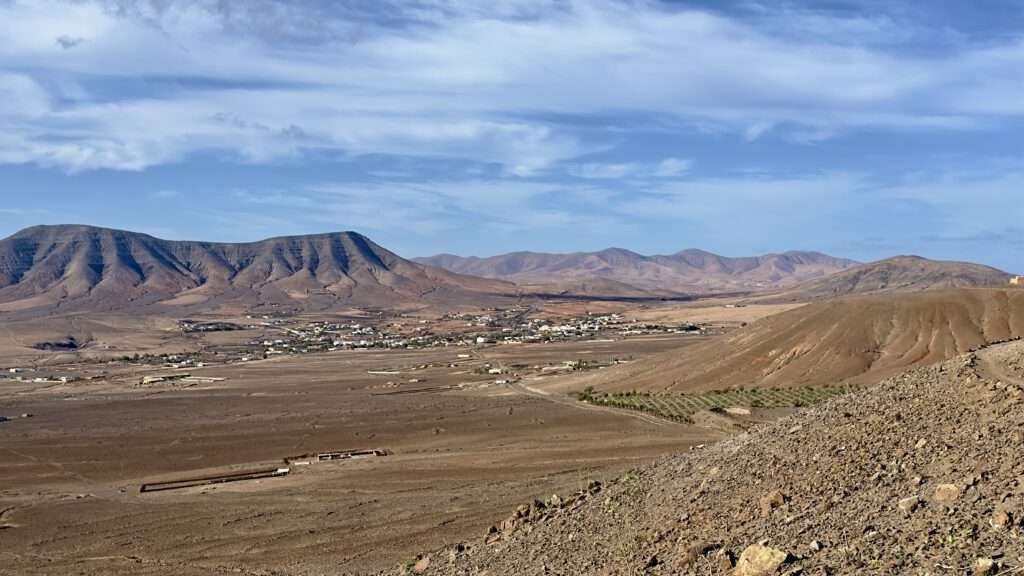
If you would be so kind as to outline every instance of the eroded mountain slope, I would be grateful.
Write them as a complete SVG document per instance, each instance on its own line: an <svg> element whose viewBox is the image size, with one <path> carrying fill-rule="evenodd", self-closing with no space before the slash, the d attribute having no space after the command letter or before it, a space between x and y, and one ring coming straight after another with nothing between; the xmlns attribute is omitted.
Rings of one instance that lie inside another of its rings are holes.
<svg viewBox="0 0 1024 576"><path fill-rule="evenodd" d="M26 229L0 242L0 303L10 310L45 306L91 310L115 309L156 304L187 305L239 302L250 304L283 304L314 309L345 303L388 305L412 301L472 300L487 295L515 293L515 286L499 281L469 277L408 261L354 232L285 237L240 244L162 240L145 234L85 226L41 226Z"/></svg>
<svg viewBox="0 0 1024 576"><path fill-rule="evenodd" d="M935 363L989 344L1024 335L1024 290L1006 288L945 290L878 296L850 297L810 304L757 321L721 339L663 354L643 362L594 373L572 383L578 389L591 384L600 390L705 390L734 387L778 387L837 384L844 381L873 382L913 367Z"/></svg>

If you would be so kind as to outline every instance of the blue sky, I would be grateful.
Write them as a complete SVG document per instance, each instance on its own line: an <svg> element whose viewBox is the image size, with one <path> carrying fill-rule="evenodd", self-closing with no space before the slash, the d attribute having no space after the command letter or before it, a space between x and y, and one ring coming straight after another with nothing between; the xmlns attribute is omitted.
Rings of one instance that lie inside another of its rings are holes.
<svg viewBox="0 0 1024 576"><path fill-rule="evenodd" d="M167 238L241 241L286 234L355 229L405 256L445 252L485 255L515 250L573 251L619 246L645 253L667 253L694 246L731 255L809 248L864 260L905 253L983 262L1024 272L1024 4L995 1L672 2L600 0L239 1L193 0L108 1L0 0L0 237L37 223L85 223L144 231Z"/></svg>

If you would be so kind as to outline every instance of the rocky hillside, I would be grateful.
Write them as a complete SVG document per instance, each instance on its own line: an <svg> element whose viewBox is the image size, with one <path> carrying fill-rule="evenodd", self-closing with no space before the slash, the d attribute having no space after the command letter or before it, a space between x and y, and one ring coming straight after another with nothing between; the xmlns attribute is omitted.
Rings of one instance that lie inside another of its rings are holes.
<svg viewBox="0 0 1024 576"><path fill-rule="evenodd" d="M949 288L980 287L1002 287L1008 284L1011 274L994 268L974 263L931 260L916 256L900 256L876 262L860 265L832 275L804 283L783 294L784 298L795 301L804 301L858 294L874 294L918 291Z"/></svg>
<svg viewBox="0 0 1024 576"><path fill-rule="evenodd" d="M610 280L648 290L703 293L710 292L756 290L788 286L811 279L823 277L854 266L855 262L815 252L790 252L752 257L730 258L699 250L686 250L670 255L645 256L619 248L610 248L602 251L561 254L518 252L485 258L463 257L448 254L416 259L420 263L441 267L459 273L511 281L522 284L554 284L599 279Z"/></svg>
<svg viewBox="0 0 1024 576"><path fill-rule="evenodd" d="M1008 289L939 290L916 293L850 297L813 303L759 320L722 338L661 354L642 363L630 364L588 375L573 383L577 390L591 384L600 390L706 390L736 387L775 387L831 385L845 381L871 383L913 367L938 362L994 342L1024 336L1024 290Z"/></svg>
<svg viewBox="0 0 1024 576"><path fill-rule="evenodd" d="M424 555L396 572L454 576L532 574L567 575L730 575L734 576L908 574L1004 575L1024 573L1024 461L1019 453L1024 439L1024 391L1019 370L1011 379L1006 372L1010 358L1020 366L1024 351L1018 342L990 354L961 356L942 365L914 370L868 390L842 397L721 443L657 462L602 485L595 482L573 495L561 495L526 503L481 538Z"/></svg>
<svg viewBox="0 0 1024 576"><path fill-rule="evenodd" d="M232 302L267 305L280 304L317 309L344 303L387 305L412 301L470 300L475 296L513 292L515 287L503 282L469 277L405 260L354 232L275 238L252 243L234 244L162 240L145 234L84 226L42 226L26 229L0 242L0 311L54 307L99 310L158 304L183 306Z"/></svg>

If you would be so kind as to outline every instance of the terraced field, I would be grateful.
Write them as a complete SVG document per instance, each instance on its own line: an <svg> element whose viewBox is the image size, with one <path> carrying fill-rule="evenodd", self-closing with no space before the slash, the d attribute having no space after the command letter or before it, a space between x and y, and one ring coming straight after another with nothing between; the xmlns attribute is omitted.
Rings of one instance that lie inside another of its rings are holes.
<svg viewBox="0 0 1024 576"><path fill-rule="evenodd" d="M692 422L692 416L700 411L712 409L724 409L733 407L764 408L802 407L817 403L836 395L846 393L856 388L852 386L825 387L730 389L696 393L662 393L628 392L601 394L584 393L580 395L580 400L597 405L635 410L679 422Z"/></svg>

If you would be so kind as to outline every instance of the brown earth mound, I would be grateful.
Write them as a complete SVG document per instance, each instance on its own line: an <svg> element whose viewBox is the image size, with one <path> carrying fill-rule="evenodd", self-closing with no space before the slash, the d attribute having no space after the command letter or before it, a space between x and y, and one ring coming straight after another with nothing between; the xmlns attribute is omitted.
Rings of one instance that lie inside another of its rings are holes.
<svg viewBox="0 0 1024 576"><path fill-rule="evenodd" d="M1005 287L1012 276L1008 273L988 266L965 262L931 260L916 256L898 256L858 266L818 279L803 283L782 294L779 299L802 302L858 294L873 294L955 288L982 287Z"/></svg>
<svg viewBox="0 0 1024 576"><path fill-rule="evenodd" d="M1024 336L1024 291L1011 289L963 289L880 296L852 297L810 304L760 320L721 339L674 352L665 353L642 363L604 371L572 383L580 389L589 384L606 391L641 390L707 390L734 387L776 387L831 385L846 381L860 383L875 382L909 368L938 362L992 343Z"/></svg>
<svg viewBox="0 0 1024 576"><path fill-rule="evenodd" d="M760 576L775 574L851 575L874 574L1018 574L1024 570L1024 459L1019 458L1024 422L1024 389L1019 381L993 381L973 353L937 366L917 369L860 393L839 397L820 406L715 445L664 460L578 494L519 507L506 521L476 541L452 546L419 559L416 572L428 575L491 575L536 574L569 575L670 574ZM1012 357L1022 358L1024 346L1012 343Z"/></svg>

